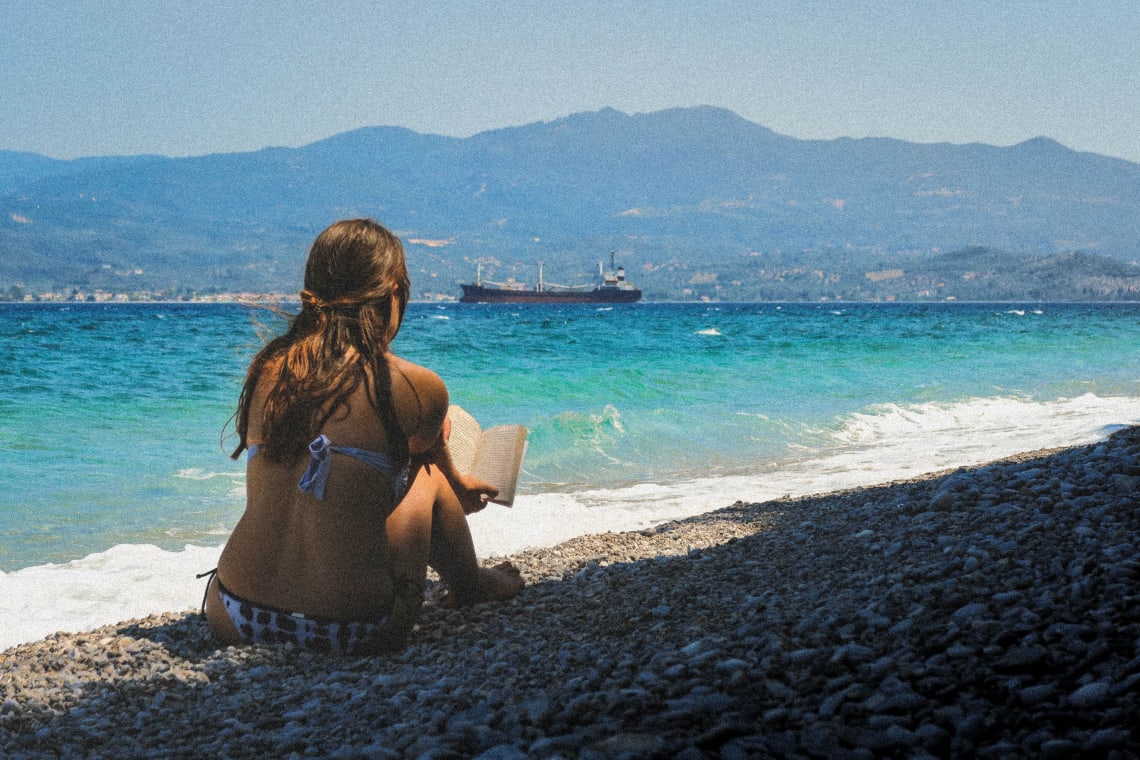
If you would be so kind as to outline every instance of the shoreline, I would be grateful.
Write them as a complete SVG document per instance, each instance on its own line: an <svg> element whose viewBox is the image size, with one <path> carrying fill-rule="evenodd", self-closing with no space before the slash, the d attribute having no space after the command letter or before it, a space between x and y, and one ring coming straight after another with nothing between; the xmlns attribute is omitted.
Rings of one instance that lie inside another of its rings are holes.
<svg viewBox="0 0 1140 760"><path fill-rule="evenodd" d="M704 306L844 306L927 306L931 305L996 306L1048 306L1052 305L1081 306L1140 305L1140 299L1073 299L1069 300L1041 299L972 300L966 299L862 300L831 299L827 300L681 300L664 300L642 299L638 304L670 306L681 305ZM0 298L0 305L35 306L89 306L186 305L235 305L251 307L275 305L301 306L298 294L250 294L252 295L221 294L217 297L205 297L190 299L78 300L59 298L26 301ZM459 296L447 298L428 298L412 299L407 303L423 306L460 304ZM495 304L481 303L480 307L535 305L514 303ZM576 306L612 306L616 304L597 303L569 304Z"/></svg>
<svg viewBox="0 0 1140 760"><path fill-rule="evenodd" d="M582 536L551 548L512 553L529 587L516 599L455 612L437 605L435 585L408 647L394 656L340 659L275 648L217 648L197 611L157 615L78 634L59 634L0 652L0 753L7 757L286 756L292 753L340 757L472 757L677 757L779 755L870 757L972 755L1054 757L1140 753L1140 583L1140 428L1128 427L1092 445L1032 452L981 465L820 495L747 503L633 532Z"/></svg>

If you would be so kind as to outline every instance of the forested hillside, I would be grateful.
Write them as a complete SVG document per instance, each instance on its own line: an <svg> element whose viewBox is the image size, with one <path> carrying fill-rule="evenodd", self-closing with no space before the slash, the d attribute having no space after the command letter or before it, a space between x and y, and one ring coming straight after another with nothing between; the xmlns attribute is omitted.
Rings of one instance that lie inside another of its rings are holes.
<svg viewBox="0 0 1140 760"><path fill-rule="evenodd" d="M1006 148L983 145L916 144L888 139L809 141L783 136L724 110L702 107L628 116L610 109L458 139L381 126L344 133L307 146L177 159L149 156L55 160L30 154L0 152L0 294L20 298L45 292L143 294L177 297L226 291L295 291L308 245L319 230L338 217L374 216L405 239L417 298L454 297L482 260L485 277L534 282L541 262L547 281L574 284L589 281L612 252L650 299L794 300L807 299L1135 299L1140 275L1140 164L1070 150L1044 137Z"/></svg>

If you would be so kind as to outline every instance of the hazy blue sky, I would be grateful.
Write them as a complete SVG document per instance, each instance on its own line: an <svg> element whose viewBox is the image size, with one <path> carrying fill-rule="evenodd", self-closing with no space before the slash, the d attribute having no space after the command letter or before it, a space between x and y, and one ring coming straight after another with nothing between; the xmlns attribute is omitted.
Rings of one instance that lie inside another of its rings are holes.
<svg viewBox="0 0 1140 760"><path fill-rule="evenodd" d="M629 113L705 104L721 106L782 133L801 138L885 136L920 142L1012 144L1043 134L1072 148L1140 161L1140 3L1135 0L834 0L667 0L662 2L611 0L324 1L0 0L0 149L33 151L55 157L147 153L177 156L301 145L361 126L399 125L423 132L459 136L610 107Z"/></svg>

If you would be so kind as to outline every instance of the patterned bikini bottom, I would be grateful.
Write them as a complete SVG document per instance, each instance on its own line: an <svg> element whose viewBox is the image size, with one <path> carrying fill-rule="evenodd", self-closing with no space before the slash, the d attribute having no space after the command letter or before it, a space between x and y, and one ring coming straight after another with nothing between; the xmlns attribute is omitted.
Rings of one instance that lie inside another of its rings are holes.
<svg viewBox="0 0 1140 760"><path fill-rule="evenodd" d="M388 615L375 621L332 621L253 603L229 592L218 579L218 587L223 604L232 622L245 642L253 644L269 644L292 643L303 649L349 655L374 653L381 649L383 628L387 621Z"/></svg>

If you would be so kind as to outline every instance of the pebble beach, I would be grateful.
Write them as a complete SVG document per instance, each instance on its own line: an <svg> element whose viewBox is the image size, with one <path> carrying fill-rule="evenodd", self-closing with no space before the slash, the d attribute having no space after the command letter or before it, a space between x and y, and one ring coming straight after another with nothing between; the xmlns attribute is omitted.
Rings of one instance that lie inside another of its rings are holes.
<svg viewBox="0 0 1140 760"><path fill-rule="evenodd" d="M196 609L165 614L80 633L62 633L0 652L0 758L23 758L608 758L1137 757L1140 746L1140 428L1125 428L1094 445L1029 453L992 463L849 491L759 503L738 502L718 511L636 532L584 536L554 547L511 555L529 585L517 599L460 610L447 609L434 582L419 625L405 651L384 657L342 658L281 648L217 647Z"/></svg>

